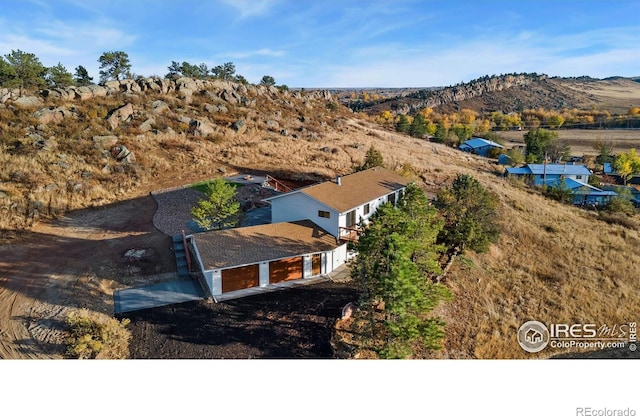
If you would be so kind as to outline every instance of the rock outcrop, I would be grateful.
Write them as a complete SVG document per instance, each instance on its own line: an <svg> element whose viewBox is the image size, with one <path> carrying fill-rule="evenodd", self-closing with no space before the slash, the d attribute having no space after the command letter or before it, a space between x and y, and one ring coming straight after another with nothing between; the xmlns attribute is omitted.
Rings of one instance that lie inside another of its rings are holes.
<svg viewBox="0 0 640 416"><path fill-rule="evenodd" d="M115 110L109 115L107 119L112 129L116 129L121 123L129 120L132 116L134 111L132 105L129 103Z"/></svg>

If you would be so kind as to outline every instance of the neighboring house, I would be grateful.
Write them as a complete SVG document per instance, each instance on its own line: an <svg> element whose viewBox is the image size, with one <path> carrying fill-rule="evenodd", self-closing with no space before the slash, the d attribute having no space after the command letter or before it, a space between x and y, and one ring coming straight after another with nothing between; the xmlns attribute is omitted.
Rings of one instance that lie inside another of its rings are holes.
<svg viewBox="0 0 640 416"><path fill-rule="evenodd" d="M602 190L591 185L568 178L563 180L557 180L552 183L548 183L549 186L561 186L565 189L570 190L573 196L573 205L592 206L602 206L607 204L613 197L617 196L616 192L608 190Z"/></svg>
<svg viewBox="0 0 640 416"><path fill-rule="evenodd" d="M293 281L308 279L329 273L346 262L347 258L346 243L340 242L333 236L309 220L297 221L237 228L193 234L187 237L189 244L197 265L204 278L206 288L214 299L227 293L245 289L264 288Z"/></svg>
<svg viewBox="0 0 640 416"><path fill-rule="evenodd" d="M542 185L556 182L561 179L572 179L586 184L592 172L584 165L578 164L528 164L521 167L506 168L506 173L508 176L531 177L534 185Z"/></svg>
<svg viewBox="0 0 640 416"><path fill-rule="evenodd" d="M612 191L619 195L623 195L627 192L630 197L630 201L634 204L635 207L640 208L640 191L636 188L631 186L613 185L604 185L601 189L608 191Z"/></svg>
<svg viewBox="0 0 640 416"><path fill-rule="evenodd" d="M502 165L510 165L512 164L512 160L511 157L506 154L500 154L498 158L498 163Z"/></svg>
<svg viewBox="0 0 640 416"><path fill-rule="evenodd" d="M559 187L570 190L573 196L573 203L576 205L584 205L599 206L604 205L610 201L617 193L607 190L602 190L587 183L592 172L586 166L579 164L529 164L521 167L506 168L506 172L507 176L526 177L531 178L533 185L540 186L546 185Z"/></svg>
<svg viewBox="0 0 640 416"><path fill-rule="evenodd" d="M616 173L613 168L611 163L609 162L605 162L603 165L603 173L609 175L614 174Z"/></svg>
<svg viewBox="0 0 640 416"><path fill-rule="evenodd" d="M473 153L482 156L486 157L489 151L490 150L495 148L500 149L504 149L503 146L490 140L479 138L471 138L460 145L459 149L463 151Z"/></svg>
<svg viewBox="0 0 640 416"><path fill-rule="evenodd" d="M335 237L344 240L352 240L356 238L361 220L365 223L381 204L388 202L395 203L403 190L410 181L402 176L381 167L375 167L367 170L336 178L336 180L306 187L284 194L265 199L271 204L272 223L293 221L309 219Z"/></svg>

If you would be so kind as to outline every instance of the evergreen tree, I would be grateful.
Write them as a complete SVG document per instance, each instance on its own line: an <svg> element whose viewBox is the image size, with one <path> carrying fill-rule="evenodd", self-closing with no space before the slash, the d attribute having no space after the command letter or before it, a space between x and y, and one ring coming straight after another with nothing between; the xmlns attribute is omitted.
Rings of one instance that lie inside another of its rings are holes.
<svg viewBox="0 0 640 416"><path fill-rule="evenodd" d="M89 76L88 72L84 66L81 65L75 68L75 70L74 81L76 85L81 86L87 86L93 84L93 77Z"/></svg>
<svg viewBox="0 0 640 416"><path fill-rule="evenodd" d="M431 282L426 273L439 271L436 259L440 248L435 241L442 225L434 208L430 206L424 192L415 185L410 185L398 202L397 208L387 203L378 208L365 231L356 244L358 256L352 266L351 275L363 291L361 305L368 317L369 327L375 350L384 358L411 358L415 346L420 344L422 348L437 349L444 334L442 320L427 316L439 302L451 298L451 293L445 286ZM377 318L375 306L382 302L384 306L382 319Z"/></svg>
<svg viewBox="0 0 640 416"><path fill-rule="evenodd" d="M272 76L266 75L264 76L263 76L260 82L260 85L269 87L277 85L275 80Z"/></svg>
<svg viewBox="0 0 640 416"><path fill-rule="evenodd" d="M500 234L497 211L498 197L485 189L475 178L465 174L458 174L450 187L442 189L438 194L434 204L439 210L444 220L444 226L438 237L438 241L446 246L449 252L449 260L444 269L441 277L445 275L448 269L457 255L462 253L467 249L479 252L485 252L491 243L496 242Z"/></svg>
<svg viewBox="0 0 640 416"><path fill-rule="evenodd" d="M72 74L59 62L56 66L49 68L46 79L49 85L56 87L63 87L73 85L74 82Z"/></svg>
<svg viewBox="0 0 640 416"><path fill-rule="evenodd" d="M427 132L427 124L425 119L422 114L417 114L414 118L411 124L410 123L409 134L413 137L423 137Z"/></svg>
<svg viewBox="0 0 640 416"><path fill-rule="evenodd" d="M118 80L132 77L131 70L131 65L129 59L128 54L122 51L111 51L109 52L104 52L97 61L100 63L100 78L101 82L105 82L111 79Z"/></svg>
<svg viewBox="0 0 640 416"><path fill-rule="evenodd" d="M236 198L234 186L230 185L223 178L218 178L211 182L207 187L206 194L208 198L199 200L197 204L192 208L191 213L199 226L206 230L219 229L236 226L239 219L240 205Z"/></svg>
<svg viewBox="0 0 640 416"><path fill-rule="evenodd" d="M3 86L11 88L20 88L20 95L24 88L39 88L45 85L45 77L47 72L47 68L43 66L38 58L34 54L24 52L20 50L12 50L11 53L4 56L5 60L0 58L0 82Z"/></svg>
<svg viewBox="0 0 640 416"><path fill-rule="evenodd" d="M235 66L232 62L228 62L221 65L214 67L211 71L214 77L220 79L230 81L234 79L235 71Z"/></svg>
<svg viewBox="0 0 640 416"><path fill-rule="evenodd" d="M405 133L409 133L411 124L410 126L409 120L407 116L403 114L399 116L398 122L396 124L396 131L399 132Z"/></svg>
<svg viewBox="0 0 640 416"><path fill-rule="evenodd" d="M381 152L372 145L368 150L365 156L364 162L361 166L356 169L356 171L361 171L369 169L375 167L384 167L384 161Z"/></svg>

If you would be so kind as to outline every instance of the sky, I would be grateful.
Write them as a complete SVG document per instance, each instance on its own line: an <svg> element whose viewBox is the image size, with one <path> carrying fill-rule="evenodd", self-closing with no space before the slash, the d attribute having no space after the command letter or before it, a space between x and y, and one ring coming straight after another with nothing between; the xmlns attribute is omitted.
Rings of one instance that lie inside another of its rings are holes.
<svg viewBox="0 0 640 416"><path fill-rule="evenodd" d="M236 73L257 84L265 74L292 88L388 88L446 86L493 74L532 72L564 77L588 75L597 78L613 76L640 76L640 0L541 0L481 1L433 0L33 0L0 0L0 56L16 50L35 54L46 67L62 63L71 73L79 65L84 66L96 82L99 78L99 57L105 51L123 51L128 54L134 75L165 76L172 61L207 64L210 68L228 62L235 63Z"/></svg>

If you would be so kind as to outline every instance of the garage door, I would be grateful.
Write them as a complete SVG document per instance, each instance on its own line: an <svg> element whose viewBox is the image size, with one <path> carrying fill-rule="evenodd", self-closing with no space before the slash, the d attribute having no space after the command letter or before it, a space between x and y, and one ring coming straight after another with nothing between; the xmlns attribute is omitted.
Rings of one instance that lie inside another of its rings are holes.
<svg viewBox="0 0 640 416"><path fill-rule="evenodd" d="M321 274L321 254L314 254L312 257L312 275L315 276Z"/></svg>
<svg viewBox="0 0 640 416"><path fill-rule="evenodd" d="M243 289L259 286L259 264L235 268L222 270L222 293Z"/></svg>
<svg viewBox="0 0 640 416"><path fill-rule="evenodd" d="M303 261L302 257L296 257L270 262L269 267L269 281L271 284L278 283L283 281L299 279L303 277Z"/></svg>

